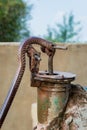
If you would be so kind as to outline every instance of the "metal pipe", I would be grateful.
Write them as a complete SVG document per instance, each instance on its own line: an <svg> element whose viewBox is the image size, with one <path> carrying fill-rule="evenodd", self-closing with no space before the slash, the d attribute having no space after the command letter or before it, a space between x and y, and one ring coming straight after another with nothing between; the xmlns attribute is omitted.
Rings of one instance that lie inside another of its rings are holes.
<svg viewBox="0 0 87 130"><path fill-rule="evenodd" d="M75 79L75 75L70 73L60 72L56 72L52 75L48 75L50 74L46 72L41 72L37 75L36 76L35 80L38 81L37 88L37 106L38 110L37 108L38 120L37 129L35 130L47 130L47 126L49 126L49 123L52 122L53 119L57 117L64 107L68 99L70 86L70 82L74 80Z"/></svg>
<svg viewBox="0 0 87 130"><path fill-rule="evenodd" d="M57 83L53 84L47 83L42 87L43 86L38 87L37 91L38 93L38 101L37 99L38 107L38 119L39 123L46 124L47 124L55 118L61 111L65 104L65 101L66 103L68 98L69 92L67 89L68 86L69 88L69 85L67 84L55 84Z"/></svg>

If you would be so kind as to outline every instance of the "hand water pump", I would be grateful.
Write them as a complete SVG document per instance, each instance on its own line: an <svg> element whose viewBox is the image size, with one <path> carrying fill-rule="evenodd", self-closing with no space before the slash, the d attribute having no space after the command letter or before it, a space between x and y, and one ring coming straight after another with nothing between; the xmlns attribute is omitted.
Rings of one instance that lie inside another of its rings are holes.
<svg viewBox="0 0 87 130"><path fill-rule="evenodd" d="M25 70L26 62L25 55L26 53L29 58L29 64L31 75L31 86L33 87L37 87L38 93L37 101L38 111L37 110L38 116L38 123L36 129L39 130L38 126L39 127L41 125L45 127L46 127L51 120L56 117L56 115L60 112L68 98L70 83L75 79L75 75L70 73L64 72L57 72L53 71L53 59L56 49L61 49L66 50L67 48L62 46L58 46L58 45L40 38L35 37L31 37L22 44L21 45L19 49L19 67L16 74L11 87L10 88L6 98L0 110L0 127L1 127L7 114L15 96L21 81L23 75ZM39 67L41 59L41 53L37 51L34 47L34 44L40 45L41 49L42 52L47 54L48 58L48 70L46 71L39 71ZM45 129L46 128L42 129L45 130Z"/></svg>

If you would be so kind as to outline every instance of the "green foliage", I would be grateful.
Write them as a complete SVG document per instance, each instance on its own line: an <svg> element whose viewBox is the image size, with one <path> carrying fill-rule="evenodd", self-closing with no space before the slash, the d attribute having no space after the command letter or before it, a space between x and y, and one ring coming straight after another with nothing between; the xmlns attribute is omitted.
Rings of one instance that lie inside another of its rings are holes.
<svg viewBox="0 0 87 130"><path fill-rule="evenodd" d="M30 15L32 7L32 5L27 6L25 2L22 0L0 0L0 42L5 42L16 41L20 41L20 40L25 38L29 36L30 34L29 28L28 30L27 28L27 19L30 20L31 20L31 15Z"/></svg>
<svg viewBox="0 0 87 130"><path fill-rule="evenodd" d="M56 26L56 28L52 28L48 27L47 32L47 36L44 37L48 40L49 40L57 42L73 42L74 40L74 43L77 39L77 37L78 37L81 30L81 26L80 28L81 23L79 22L75 22L73 13L70 13L68 17L66 16L68 15L64 15L63 18L63 22L61 24L57 23Z"/></svg>

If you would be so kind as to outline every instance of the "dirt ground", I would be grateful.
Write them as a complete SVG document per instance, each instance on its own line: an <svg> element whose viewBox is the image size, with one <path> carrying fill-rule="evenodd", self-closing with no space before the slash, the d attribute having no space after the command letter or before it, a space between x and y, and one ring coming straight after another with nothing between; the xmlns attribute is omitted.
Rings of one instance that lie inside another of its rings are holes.
<svg viewBox="0 0 87 130"><path fill-rule="evenodd" d="M28 62L28 57L27 60L26 70L24 74L23 78L17 93L15 97L14 101L2 127L2 130L32 130L32 122L31 111L31 107L32 103L36 102L37 98L37 89L30 86L30 74ZM70 44L68 46L68 50L65 51L61 50L57 50L54 59L54 70L57 71L65 71L74 73L77 75L76 78L75 83L81 84L83 86L87 86L87 48L87 44L78 44L74 45ZM0 48L0 106L1 106L5 98L9 88L10 87L13 80L18 67L18 57L17 59L19 45L11 44L12 45L8 44L9 45L1 45ZM48 61L46 54L42 54L42 59L40 67L40 70L47 70L47 59Z"/></svg>

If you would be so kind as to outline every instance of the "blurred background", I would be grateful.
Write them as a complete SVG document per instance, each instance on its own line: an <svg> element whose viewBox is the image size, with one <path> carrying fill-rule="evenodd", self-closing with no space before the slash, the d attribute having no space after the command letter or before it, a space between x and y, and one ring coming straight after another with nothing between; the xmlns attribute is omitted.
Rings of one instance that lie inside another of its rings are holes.
<svg viewBox="0 0 87 130"><path fill-rule="evenodd" d="M87 31L87 17L86 13L87 11L86 4L87 6L87 1L85 0L79 2L79 0L75 1L76 0L65 0L67 1L60 0L62 1L56 0L52 1L48 0L49 1L39 0L13 0L15 1L9 0L0 0L0 41L3 42L22 41L30 36L37 36L42 37L46 39L50 40L54 42L65 42L63 43L70 42L74 43L78 42L81 43L86 43L87 39L86 35Z"/></svg>

